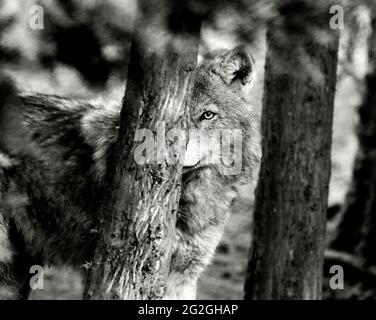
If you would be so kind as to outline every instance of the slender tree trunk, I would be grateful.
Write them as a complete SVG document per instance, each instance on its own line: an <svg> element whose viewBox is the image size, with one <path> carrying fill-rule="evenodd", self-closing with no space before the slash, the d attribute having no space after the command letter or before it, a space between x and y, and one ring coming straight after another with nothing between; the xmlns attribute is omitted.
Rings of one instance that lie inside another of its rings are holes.
<svg viewBox="0 0 376 320"><path fill-rule="evenodd" d="M352 182L344 203L342 214L342 220L338 228L338 234L331 244L332 248L354 254L358 254L367 265L376 265L376 252L375 248L376 238L376 15L375 4L370 4L373 11L371 22L372 26L372 32L369 39L369 71L365 79L366 83L365 99L359 107L359 121L358 134L359 146L354 166Z"/></svg>
<svg viewBox="0 0 376 320"><path fill-rule="evenodd" d="M191 92L191 75L197 60L200 26L199 18L190 8L188 2L174 1L141 0L132 45L127 86L124 98L119 134L107 191L100 209L102 216L102 226L93 261L93 266L89 271L84 295L85 299L162 299L166 286L166 280L169 270L172 238L175 228L176 211L180 194L181 165L168 165L163 152L163 160L161 164L155 164L155 158L149 160L147 165L140 165L134 160L135 149L138 144L134 142L136 130L142 128L157 132L164 123L166 132L173 128L181 129L187 110L187 101L185 97ZM163 136L154 146L159 150L166 141ZM177 160L182 154L175 154Z"/></svg>
<svg viewBox="0 0 376 320"><path fill-rule="evenodd" d="M265 81L262 120L263 141L262 146L263 155L256 195L253 242L251 251L245 290L245 299L321 299L325 229L329 178L330 178L333 103L335 94L338 39L337 32L329 28L329 9L323 13L323 24L318 25L328 38L327 43L319 43L307 33L300 33L300 27L295 31L283 27L277 19L268 25L267 40L268 44L265 71ZM296 17L288 15L290 11L281 11L286 25L291 22L296 23Z"/></svg>

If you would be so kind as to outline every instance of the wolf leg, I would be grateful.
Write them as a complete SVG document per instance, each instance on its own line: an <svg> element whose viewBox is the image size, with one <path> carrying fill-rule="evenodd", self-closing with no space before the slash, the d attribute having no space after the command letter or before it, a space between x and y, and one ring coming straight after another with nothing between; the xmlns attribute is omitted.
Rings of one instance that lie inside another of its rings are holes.
<svg viewBox="0 0 376 320"><path fill-rule="evenodd" d="M183 274L185 273L175 273L170 274L169 276L166 293L164 299L165 300L195 300L197 295L197 277L190 277Z"/></svg>
<svg viewBox="0 0 376 320"><path fill-rule="evenodd" d="M223 234L224 224L222 224L209 226L196 234L188 234L178 231L177 234L177 239L172 257L170 274L168 279L165 299L180 300L192 300L196 299L197 285L198 278L210 262L215 252L215 250Z"/></svg>
<svg viewBox="0 0 376 320"><path fill-rule="evenodd" d="M0 212L0 300L16 300L27 299L31 289L29 283L30 273L29 275L30 267L34 264L33 261L25 252L24 240L14 226L7 221L3 220Z"/></svg>
<svg viewBox="0 0 376 320"><path fill-rule="evenodd" d="M14 261L12 262L0 262L0 300L25 300L29 298L30 288L27 277L28 271L25 267L25 265L19 265ZM22 275L18 272L22 270Z"/></svg>

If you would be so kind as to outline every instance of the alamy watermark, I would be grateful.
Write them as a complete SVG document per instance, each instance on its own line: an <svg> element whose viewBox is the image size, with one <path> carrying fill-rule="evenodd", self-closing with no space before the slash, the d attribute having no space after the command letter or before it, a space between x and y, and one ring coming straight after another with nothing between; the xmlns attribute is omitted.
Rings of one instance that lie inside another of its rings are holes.
<svg viewBox="0 0 376 320"><path fill-rule="evenodd" d="M342 30L344 29L344 10L342 6L340 5L332 5L329 10L329 13L333 15L330 19L329 23L330 27L331 28L335 30L337 29Z"/></svg>
<svg viewBox="0 0 376 320"><path fill-rule="evenodd" d="M38 290L44 289L44 269L42 266L38 265L34 265L30 267L29 273L34 275L30 277L29 283L30 287L33 291L34 290L40 289Z"/></svg>
<svg viewBox="0 0 376 320"><path fill-rule="evenodd" d="M344 288L344 271L342 266L338 265L334 265L330 267L329 273L334 275L330 277L329 283L329 287L333 290L343 290Z"/></svg>
<svg viewBox="0 0 376 320"><path fill-rule="evenodd" d="M44 29L44 10L42 6L38 5L32 5L29 10L29 16L30 14L29 21L29 27L33 30L39 30Z"/></svg>
<svg viewBox="0 0 376 320"><path fill-rule="evenodd" d="M186 167L193 168L207 166L215 166L225 175L236 175L242 172L242 145L243 138L241 129L218 129L210 130L190 129L186 131L181 129L173 129L166 131L166 124L161 120L157 125L156 133L148 129L140 129L136 131L135 137L135 141L140 143L136 147L134 153L134 160L138 165L153 164L161 164L166 163L170 165L180 164ZM184 157L180 156L184 153Z"/></svg>

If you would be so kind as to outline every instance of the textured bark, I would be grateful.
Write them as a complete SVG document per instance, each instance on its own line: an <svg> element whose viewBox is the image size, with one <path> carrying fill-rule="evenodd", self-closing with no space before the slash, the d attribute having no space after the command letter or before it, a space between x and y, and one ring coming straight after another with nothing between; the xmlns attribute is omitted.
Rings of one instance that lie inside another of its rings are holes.
<svg viewBox="0 0 376 320"><path fill-rule="evenodd" d="M317 43L309 34L295 33L290 30L282 30L279 23L271 23L268 28L267 39L268 46L265 69L265 81L262 117L262 128L263 138L262 147L263 155L256 194L256 201L254 215L254 232L245 290L245 299L319 299L321 295L325 231L330 164L333 104L335 91L338 42L338 34L327 25L321 30L329 36L327 43Z"/></svg>
<svg viewBox="0 0 376 320"><path fill-rule="evenodd" d="M138 165L134 159L134 152L137 145L134 140L136 130L142 128L149 129L156 133L160 121L164 121L167 130L181 127L187 111L187 95L191 90L192 79L191 74L196 65L200 27L199 18L190 10L186 2L181 3L170 1L139 1L139 10L131 52L127 85L121 116L121 124L108 186L108 193L104 196L103 205L100 209L103 217L99 240L87 281L84 295L85 299L161 299L164 294L170 261L172 238L174 232L177 207L180 194L181 166L175 165L168 165L166 161L161 164ZM177 159L183 155L178 154Z"/></svg>
<svg viewBox="0 0 376 320"><path fill-rule="evenodd" d="M338 234L331 244L332 248L360 255L366 264L371 264L376 265L376 253L375 249L376 237L376 11L374 8L374 13L372 19L372 32L369 39L369 72L366 77L366 88L364 101L359 107L359 119L358 134L359 146L354 165L352 182L346 197L342 212L342 220L338 228Z"/></svg>

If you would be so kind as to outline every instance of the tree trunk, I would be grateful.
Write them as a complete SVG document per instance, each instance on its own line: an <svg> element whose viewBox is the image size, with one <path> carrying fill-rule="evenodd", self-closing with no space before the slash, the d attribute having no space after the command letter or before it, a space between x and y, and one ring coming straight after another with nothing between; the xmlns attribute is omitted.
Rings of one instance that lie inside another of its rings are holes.
<svg viewBox="0 0 376 320"><path fill-rule="evenodd" d="M369 39L369 71L366 77L366 85L365 98L363 102L359 107L359 121L358 134L359 146L354 166L352 182L349 190L346 196L345 203L342 210L342 220L338 227L338 234L331 244L331 248L354 254L358 254L364 261L366 265L376 265L376 253L375 249L376 237L376 11L375 6L371 4L373 11L371 22L372 24L372 32Z"/></svg>
<svg viewBox="0 0 376 320"><path fill-rule="evenodd" d="M174 233L177 207L180 193L181 165L168 165L165 153L162 148L166 141L164 136L152 145L154 152L147 160L147 164L143 165L136 163L134 156L137 145L134 141L137 129L149 129L155 133L165 124L166 133L173 128L182 129L187 110L187 95L191 90L192 79L191 75L196 63L199 43L200 19L190 8L187 2L147 0L138 1L139 9L132 45L127 84L121 115L121 124L107 190L100 212L102 217L102 225L97 246L89 273L84 294L84 299L162 299L164 294L170 261L172 237ZM172 152L177 160L183 155L175 148ZM159 165L154 156L159 152L162 157Z"/></svg>
<svg viewBox="0 0 376 320"><path fill-rule="evenodd" d="M293 25L299 18L299 11L295 17L292 10L281 10L283 24L277 19L268 25L267 39L268 49L266 58L264 96L262 116L263 152L255 203L253 245L251 249L245 291L245 299L321 299L326 214L331 162L332 117L335 90L338 43L338 36L336 31L329 29L329 9L322 12L322 23L318 26L328 39L325 43L318 43L316 39L299 27L305 22L303 17L301 25ZM316 16L311 20L320 23L320 19Z"/></svg>

